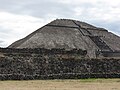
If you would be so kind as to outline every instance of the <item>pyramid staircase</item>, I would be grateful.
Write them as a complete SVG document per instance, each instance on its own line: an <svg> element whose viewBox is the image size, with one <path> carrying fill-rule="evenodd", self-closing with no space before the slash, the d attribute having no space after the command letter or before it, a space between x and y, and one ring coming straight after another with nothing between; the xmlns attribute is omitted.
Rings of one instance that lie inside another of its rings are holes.
<svg viewBox="0 0 120 90"><path fill-rule="evenodd" d="M101 36L89 36L92 41L98 46L101 51L112 51L112 49L99 37Z"/></svg>
<svg viewBox="0 0 120 90"><path fill-rule="evenodd" d="M78 27L79 25L79 29L83 36L87 36L93 41L95 45L99 48L97 52L96 50L96 58L98 53L98 56L101 55L105 57L120 57L120 51L114 51L105 43L107 42L103 42L105 41L101 39L101 36L96 36L92 35L92 33L86 29L81 27L80 25L74 22Z"/></svg>
<svg viewBox="0 0 120 90"><path fill-rule="evenodd" d="M113 51L101 38L101 36L94 36L90 35L89 37L96 45L99 49L100 50L96 51L96 57L100 55L100 54L105 57L120 57L120 51ZM87 31L89 32L88 29Z"/></svg>

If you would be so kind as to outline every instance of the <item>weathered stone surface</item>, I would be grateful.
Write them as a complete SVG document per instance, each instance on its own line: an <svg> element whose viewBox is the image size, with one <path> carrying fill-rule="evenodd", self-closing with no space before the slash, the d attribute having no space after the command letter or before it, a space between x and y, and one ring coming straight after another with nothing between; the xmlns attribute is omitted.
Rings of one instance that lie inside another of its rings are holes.
<svg viewBox="0 0 120 90"><path fill-rule="evenodd" d="M61 79L82 78L120 78L120 37L117 36L105 29L96 27L87 23L74 20L62 19L58 19L53 21L32 33L26 37L13 43L7 48L0 48L0 80L26 80L37 79L57 79L61 78Z"/></svg>
<svg viewBox="0 0 120 90"><path fill-rule="evenodd" d="M67 50L74 49L78 49L87 50L89 58L95 58L98 56L102 55L103 54L97 55L96 55L98 51L111 51L115 54L115 52L120 52L120 37L117 36L105 29L96 27L92 25L88 24L87 23L74 20L64 19L57 19L44 26L26 37L18 41L17 41L9 46L9 48L44 48L48 49L57 48L64 48ZM118 57L120 57L119 55L114 55ZM102 52L98 52L100 53ZM117 41L119 42L116 42Z"/></svg>
<svg viewBox="0 0 120 90"><path fill-rule="evenodd" d="M3 53L4 57L0 57L0 80L26 80L37 79L66 79L89 78L120 78L120 59L94 59L84 58L86 54L86 51L80 50L76 50L68 51L61 49L48 50L46 49L0 49L0 53L1 51Z"/></svg>

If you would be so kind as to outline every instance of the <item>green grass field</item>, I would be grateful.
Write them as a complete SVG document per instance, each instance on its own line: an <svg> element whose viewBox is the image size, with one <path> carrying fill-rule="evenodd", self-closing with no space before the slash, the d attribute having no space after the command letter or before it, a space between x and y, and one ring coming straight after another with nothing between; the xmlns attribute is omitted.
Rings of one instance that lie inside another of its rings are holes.
<svg viewBox="0 0 120 90"><path fill-rule="evenodd" d="M120 79L79 79L77 80L37 80L21 81L0 81L0 90L120 90Z"/></svg>

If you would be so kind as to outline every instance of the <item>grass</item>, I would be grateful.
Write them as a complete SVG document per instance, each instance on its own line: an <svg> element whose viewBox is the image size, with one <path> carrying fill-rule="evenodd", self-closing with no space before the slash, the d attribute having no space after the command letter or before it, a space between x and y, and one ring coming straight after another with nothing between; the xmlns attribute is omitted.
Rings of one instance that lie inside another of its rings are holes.
<svg viewBox="0 0 120 90"><path fill-rule="evenodd" d="M62 79L58 80L37 80L21 81L0 81L0 90L120 90L120 79L96 79L92 78L94 79L79 79L73 80L75 79L60 80Z"/></svg>
<svg viewBox="0 0 120 90"><path fill-rule="evenodd" d="M80 82L100 82L98 83L103 82L107 82L105 83L110 82L120 82L120 79L119 78L117 79L118 78L114 79L107 78L109 79L104 78L100 79L100 78L95 79L97 78L91 78L89 79L80 79Z"/></svg>

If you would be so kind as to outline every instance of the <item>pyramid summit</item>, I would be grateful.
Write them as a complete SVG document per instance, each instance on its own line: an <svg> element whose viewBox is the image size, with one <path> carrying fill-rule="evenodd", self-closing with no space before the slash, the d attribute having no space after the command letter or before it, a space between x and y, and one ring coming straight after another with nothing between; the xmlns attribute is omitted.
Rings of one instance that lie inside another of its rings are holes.
<svg viewBox="0 0 120 90"><path fill-rule="evenodd" d="M120 55L119 50L120 52L120 42L116 42L116 41L120 41L120 37L114 34L103 28L99 28L84 22L79 21L75 20L65 19L57 19L53 21L44 26L37 30L32 33L24 38L15 42L8 47L9 48L20 48L18 49L27 48L33 48L31 49L38 48L42 48L51 49L55 48L59 49L63 49L63 48L67 50L78 49L87 50L88 57L94 58L95 57L100 54L104 55L102 56L106 56L119 57Z"/></svg>

